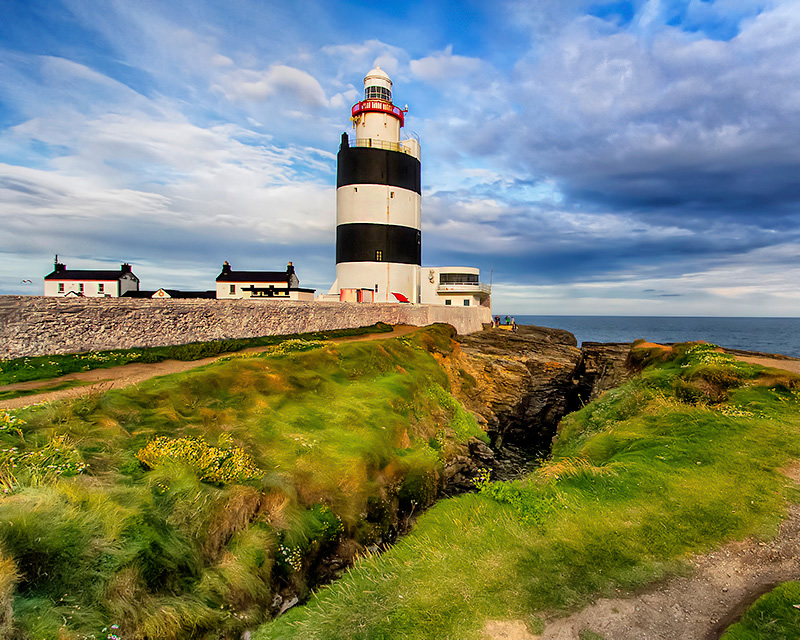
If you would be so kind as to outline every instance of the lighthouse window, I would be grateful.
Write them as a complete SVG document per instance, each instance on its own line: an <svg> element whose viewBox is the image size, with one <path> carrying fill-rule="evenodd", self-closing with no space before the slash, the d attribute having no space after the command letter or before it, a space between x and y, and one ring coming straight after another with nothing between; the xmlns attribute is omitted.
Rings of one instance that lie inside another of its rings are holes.
<svg viewBox="0 0 800 640"><path fill-rule="evenodd" d="M376 86L367 86L365 89L365 100L379 100L389 102L391 102L391 91L387 88Z"/></svg>
<svg viewBox="0 0 800 640"><path fill-rule="evenodd" d="M391 192L390 193L390 198L394 198L395 194L393 191Z"/></svg>
<svg viewBox="0 0 800 640"><path fill-rule="evenodd" d="M382 261L382 252L381 250L377 250L376 253L376 261Z"/></svg>

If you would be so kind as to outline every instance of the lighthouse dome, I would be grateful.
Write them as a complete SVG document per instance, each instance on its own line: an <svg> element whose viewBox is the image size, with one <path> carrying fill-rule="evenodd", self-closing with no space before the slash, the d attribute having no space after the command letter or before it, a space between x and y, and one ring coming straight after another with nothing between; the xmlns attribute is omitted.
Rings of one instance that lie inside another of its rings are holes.
<svg viewBox="0 0 800 640"><path fill-rule="evenodd" d="M392 98L391 93L392 82L388 75L378 65L368 73L364 79L365 93L365 100L381 100L387 102L391 102Z"/></svg>

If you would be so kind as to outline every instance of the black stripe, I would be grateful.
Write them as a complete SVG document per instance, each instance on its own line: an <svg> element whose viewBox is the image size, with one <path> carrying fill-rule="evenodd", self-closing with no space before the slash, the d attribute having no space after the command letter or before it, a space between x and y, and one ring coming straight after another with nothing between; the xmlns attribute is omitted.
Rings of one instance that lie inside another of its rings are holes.
<svg viewBox="0 0 800 640"><path fill-rule="evenodd" d="M421 265L421 233L419 229L396 225L360 223L338 225L336 229L336 262L388 262Z"/></svg>
<svg viewBox="0 0 800 640"><path fill-rule="evenodd" d="M337 172L337 188L346 185L371 184L378 184L398 187L421 193L421 162L412 156L402 152L364 147L342 147L338 153Z"/></svg>

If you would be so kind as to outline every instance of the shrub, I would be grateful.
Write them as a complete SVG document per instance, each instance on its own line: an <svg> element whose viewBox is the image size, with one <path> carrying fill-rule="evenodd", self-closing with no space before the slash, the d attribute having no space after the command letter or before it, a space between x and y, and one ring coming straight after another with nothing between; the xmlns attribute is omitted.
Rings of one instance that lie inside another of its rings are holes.
<svg viewBox="0 0 800 640"><path fill-rule="evenodd" d="M552 497L545 496L536 486L523 486L518 483L500 482L486 482L485 476L476 482L480 494L491 498L500 503L511 506L521 521L526 524L531 525L541 524L545 516L553 510L554 504Z"/></svg>
<svg viewBox="0 0 800 640"><path fill-rule="evenodd" d="M201 480L223 484L243 481L259 477L261 472L250 457L239 447L231 445L221 448L211 446L201 437L172 438L161 436L151 441L135 455L140 462L151 469L165 462L174 462L188 466L196 473Z"/></svg>

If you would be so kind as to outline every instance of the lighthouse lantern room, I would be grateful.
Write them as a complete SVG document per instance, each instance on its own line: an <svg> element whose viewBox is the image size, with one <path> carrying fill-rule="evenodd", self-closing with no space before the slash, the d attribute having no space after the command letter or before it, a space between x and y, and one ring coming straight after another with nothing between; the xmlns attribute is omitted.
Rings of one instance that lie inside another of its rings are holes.
<svg viewBox="0 0 800 640"><path fill-rule="evenodd" d="M353 139L343 134L337 161L336 281L330 293L338 293L342 300L350 299L354 291L372 290L374 302L419 301L419 270L421 262L421 180L420 147L416 139L400 140L400 131L404 124L405 112L392 103L392 80L377 66L364 79L364 99L353 106L351 114L355 135Z"/></svg>

